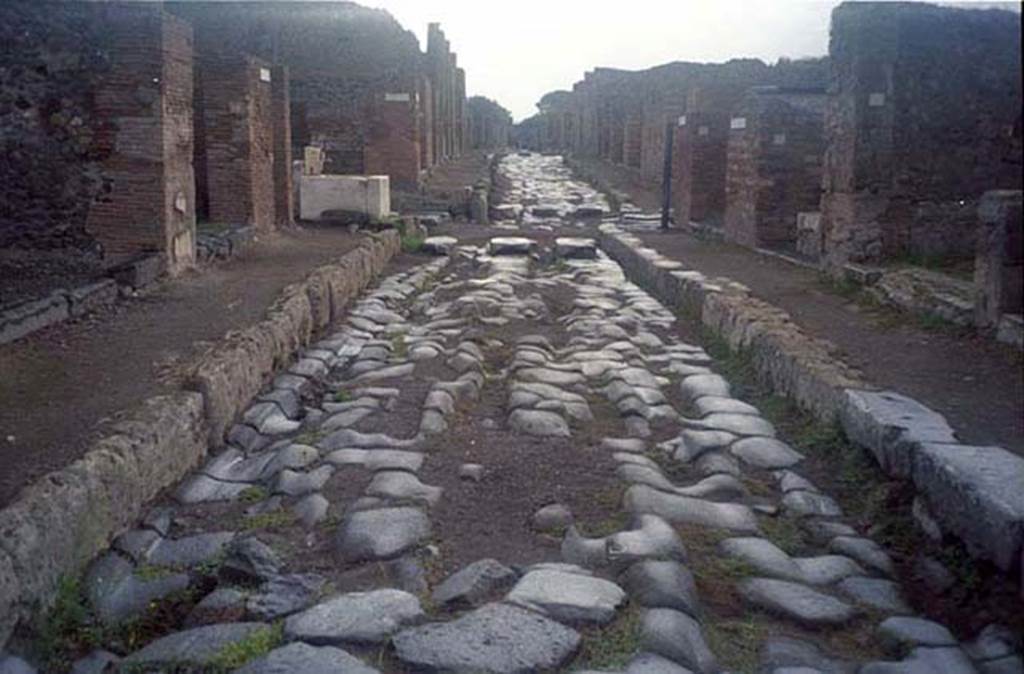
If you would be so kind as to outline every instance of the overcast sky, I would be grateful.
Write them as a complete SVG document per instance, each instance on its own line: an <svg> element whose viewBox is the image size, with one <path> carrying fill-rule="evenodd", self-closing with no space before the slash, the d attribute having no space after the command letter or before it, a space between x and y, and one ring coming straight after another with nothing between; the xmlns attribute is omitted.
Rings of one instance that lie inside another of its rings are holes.
<svg viewBox="0 0 1024 674"><path fill-rule="evenodd" d="M406 28L414 31L425 49L426 27L429 21L439 21L467 74L467 94L491 97L510 110L517 121L534 114L536 101L549 90L570 88L586 71L597 66L640 69L676 60L721 61L736 57L757 57L771 63L781 56L798 57L827 54L830 11L839 2L828 0L572 0L356 0L363 4L388 9Z"/></svg>

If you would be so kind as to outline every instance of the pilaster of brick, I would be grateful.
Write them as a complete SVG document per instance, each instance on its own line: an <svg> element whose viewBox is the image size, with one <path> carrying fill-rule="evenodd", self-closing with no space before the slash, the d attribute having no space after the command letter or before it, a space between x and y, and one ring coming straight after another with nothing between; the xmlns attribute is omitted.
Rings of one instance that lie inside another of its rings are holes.
<svg viewBox="0 0 1024 674"><path fill-rule="evenodd" d="M279 65L271 69L272 124L273 138L273 170L275 223L279 226L288 227L294 225L294 211L292 177L292 149L289 68Z"/></svg>

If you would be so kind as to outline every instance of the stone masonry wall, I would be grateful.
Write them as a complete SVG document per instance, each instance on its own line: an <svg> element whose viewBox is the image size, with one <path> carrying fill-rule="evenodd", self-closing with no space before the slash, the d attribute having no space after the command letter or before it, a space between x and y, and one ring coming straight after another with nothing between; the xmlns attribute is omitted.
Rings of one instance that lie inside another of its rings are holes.
<svg viewBox="0 0 1024 674"><path fill-rule="evenodd" d="M828 146L822 207L827 260L835 268L847 262L873 262L903 254L972 254L976 204L982 193L991 189L1021 189L1021 59L1020 14L1005 11L957 9L910 3L845 3L833 11L830 51L832 70L826 132Z"/></svg>
<svg viewBox="0 0 1024 674"><path fill-rule="evenodd" d="M726 179L726 206L724 228L727 238L747 246L791 248L795 244L797 212L817 210L820 197L823 117L825 102L823 93L794 91L772 87L752 91L736 109L730 123Z"/></svg>
<svg viewBox="0 0 1024 674"><path fill-rule="evenodd" d="M366 140L363 164L368 175L385 174L390 175L391 187L415 191L419 185L420 155L418 119L415 94L383 94L375 101Z"/></svg>
<svg viewBox="0 0 1024 674"><path fill-rule="evenodd" d="M467 100L468 144L469 148L476 149L492 149L503 148L509 145L512 122L512 117L509 112L493 100L482 97L476 96ZM564 121L565 115L556 118ZM569 132L563 129L564 134Z"/></svg>

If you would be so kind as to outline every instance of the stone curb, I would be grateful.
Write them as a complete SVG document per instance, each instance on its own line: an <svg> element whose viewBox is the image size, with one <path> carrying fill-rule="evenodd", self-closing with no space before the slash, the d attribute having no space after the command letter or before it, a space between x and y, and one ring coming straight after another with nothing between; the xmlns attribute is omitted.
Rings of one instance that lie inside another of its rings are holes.
<svg viewBox="0 0 1024 674"><path fill-rule="evenodd" d="M285 288L276 302L268 309L266 318L248 329L231 333L197 361L185 391L150 398L115 422L107 435L94 442L83 457L25 487L13 503L0 510L0 648L4 646L19 622L28 620L54 599L61 578L79 573L94 556L108 547L113 537L141 517L144 506L168 486L174 484L206 457L209 446L221 446L224 430L258 392L263 383L318 331L340 316L345 307L379 274L401 245L396 231L372 235L337 262L317 268L303 281Z"/></svg>
<svg viewBox="0 0 1024 674"><path fill-rule="evenodd" d="M912 481L944 531L961 539L973 554L991 561L1005 572L1024 574L1024 460L1000 447L969 447L960 444L943 417L918 402L896 393L877 391L837 357L832 343L806 335L785 311L752 296L747 288L728 279L707 277L644 246L640 239L614 226L601 226L601 247L622 266L629 277L669 306L692 315L731 346L749 354L759 375L769 382L775 391L788 397L826 423L839 422L850 439L869 450L888 474Z"/></svg>
<svg viewBox="0 0 1024 674"><path fill-rule="evenodd" d="M0 311L0 344L12 342L37 331L76 317L115 301L118 295L117 284L111 279L104 279L70 289L59 289L40 299L21 303Z"/></svg>

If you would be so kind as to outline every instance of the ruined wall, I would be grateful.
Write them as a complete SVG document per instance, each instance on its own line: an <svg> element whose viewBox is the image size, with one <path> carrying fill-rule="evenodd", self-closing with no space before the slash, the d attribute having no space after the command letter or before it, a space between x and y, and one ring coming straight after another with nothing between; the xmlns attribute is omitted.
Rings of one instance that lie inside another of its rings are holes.
<svg viewBox="0 0 1024 674"><path fill-rule="evenodd" d="M977 201L985 190L1021 188L1021 71L1020 14L994 10L965 10L906 3L878 4L845 3L833 11L830 50L832 70L826 127L827 149L822 209L827 260L835 267L848 262L873 262L903 254L971 254Z"/></svg>
<svg viewBox="0 0 1024 674"><path fill-rule="evenodd" d="M388 13L347 2L320 3L316 2L170 2L167 9L193 22L199 40L208 35L227 51L246 53L289 68L293 151L298 153L306 144L320 145L326 152L325 173L365 173L364 152L375 96L386 93L408 93L415 98L421 56L415 36L401 27Z"/></svg>
<svg viewBox="0 0 1024 674"><path fill-rule="evenodd" d="M727 238L743 245L788 248L795 247L797 212L817 210L820 197L823 139L824 92L807 92L771 87L753 89L734 110L729 130L725 192L726 202L724 229Z"/></svg>
<svg viewBox="0 0 1024 674"><path fill-rule="evenodd" d="M5 197L0 202L0 247L101 249L110 259L147 251L168 251L171 271L192 263L194 226L191 157L192 37L190 27L163 13L159 6L72 3L44 4L17 0L0 5L0 61L0 125L3 147L0 165Z"/></svg>

